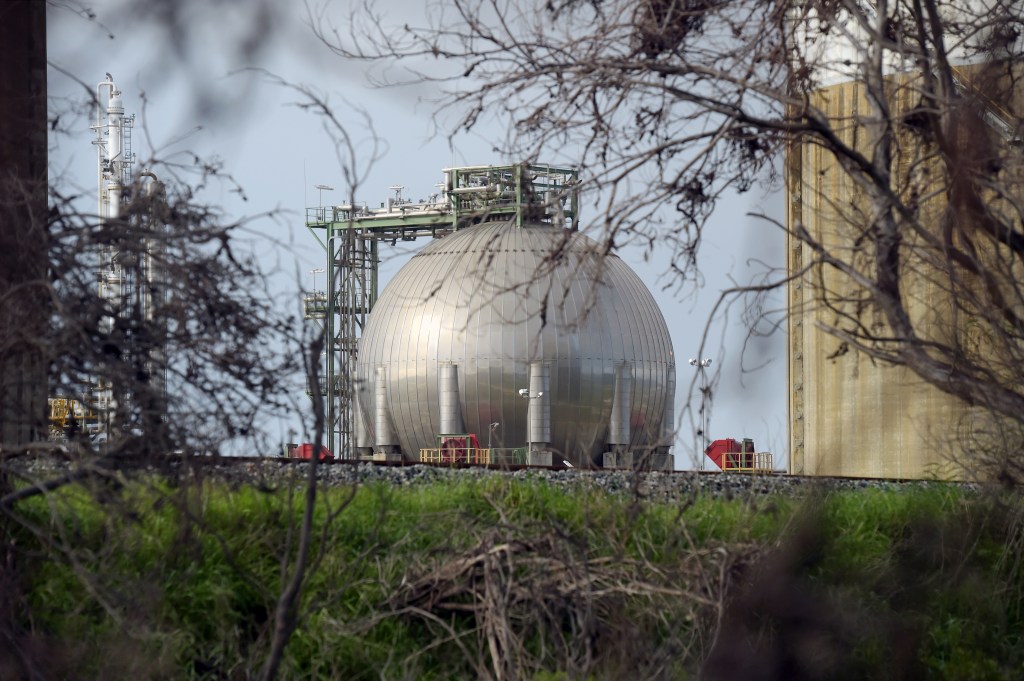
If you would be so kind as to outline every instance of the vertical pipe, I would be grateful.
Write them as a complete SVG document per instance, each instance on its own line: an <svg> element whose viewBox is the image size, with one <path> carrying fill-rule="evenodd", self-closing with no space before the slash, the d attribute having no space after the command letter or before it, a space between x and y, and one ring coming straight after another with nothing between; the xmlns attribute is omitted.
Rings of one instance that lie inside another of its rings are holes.
<svg viewBox="0 0 1024 681"><path fill-rule="evenodd" d="M371 270L371 285L369 297L369 308L366 313L372 312L378 298L378 291L379 287L378 276L378 240L373 238L370 242L370 256L371 260L370 264Z"/></svg>
<svg viewBox="0 0 1024 681"><path fill-rule="evenodd" d="M392 422L388 405L387 366L378 366L376 370L375 391L375 444L378 448L382 447L387 448L396 447L399 443Z"/></svg>
<svg viewBox="0 0 1024 681"><path fill-rule="evenodd" d="M516 195L515 199L516 203L516 227L521 228L523 224L523 201L524 197L523 178L523 168L522 164L517 164L514 169L515 187ZM531 388L531 394L533 394Z"/></svg>
<svg viewBox="0 0 1024 681"><path fill-rule="evenodd" d="M571 227L572 231L578 231L579 225L579 220L578 175L578 171L573 170L571 177L572 187L570 194L570 202L572 213L572 222Z"/></svg>
<svg viewBox="0 0 1024 681"><path fill-rule="evenodd" d="M463 433L465 429L462 420L458 386L458 366L449 362L439 366L439 388L440 434L448 434Z"/></svg>
<svg viewBox="0 0 1024 681"><path fill-rule="evenodd" d="M369 428L368 429L362 405L361 392L363 390L360 383L360 387L356 388L356 394L353 399L353 406L355 425L355 441L356 448L360 456L372 454L373 442Z"/></svg>
<svg viewBox="0 0 1024 681"><path fill-rule="evenodd" d="M673 362L667 366L665 403L661 429L661 445L666 451L671 447L674 442L675 434L675 402L676 380L676 368Z"/></svg>
<svg viewBox="0 0 1024 681"><path fill-rule="evenodd" d="M107 80L97 85L97 118L96 122L98 155L99 207L98 219L100 224L120 218L123 189L124 147L124 110L120 92L108 73ZM100 272L100 295L109 309L101 321L102 328L107 333L112 333L117 317L123 314L126 304L126 293L123 268L118 247L113 243L104 243L101 249ZM97 377L97 409L107 440L112 438L118 399L109 378ZM107 87L106 107L101 107L100 90Z"/></svg>
<svg viewBox="0 0 1024 681"><path fill-rule="evenodd" d="M143 253L143 284L141 292L141 303L144 322L152 324L155 319L154 315L156 303L162 299L163 283L157 268L164 249L164 240L160 238L162 230L162 215L158 203L163 201L163 190L157 176L149 170L140 173L140 184L143 178L150 178L151 181L145 184L144 193L149 204L147 231Z"/></svg>
<svg viewBox="0 0 1024 681"><path fill-rule="evenodd" d="M124 110L120 92L111 83L111 90L106 111L108 130L108 169L107 173L109 178L106 189L108 197L107 214L108 219L117 219L121 212L121 205L124 158Z"/></svg>
<svg viewBox="0 0 1024 681"><path fill-rule="evenodd" d="M529 443L532 448L538 445L546 446L550 444L551 436L551 425L550 392L549 386L550 380L549 367L542 361L535 361L530 364L530 372L528 410Z"/></svg>
<svg viewBox="0 0 1024 681"><path fill-rule="evenodd" d="M145 169L139 176L139 184L148 206L145 219L146 234L142 256L142 284L139 292L143 323L153 338L153 343L146 352L145 362L151 385L151 405L149 417L154 426L162 427L167 415L167 325L157 310L166 300L166 285L161 267L166 252L165 205L164 189L155 173ZM145 177L151 180L143 185Z"/></svg>
<svg viewBox="0 0 1024 681"><path fill-rule="evenodd" d="M118 220L122 214L124 153L124 110L120 92L112 83L106 111L108 136L106 177L107 209L106 220ZM117 242L110 244L110 263L109 278L112 283L111 294L119 315L124 315L129 302L129 298L125 283L125 273Z"/></svg>
<svg viewBox="0 0 1024 681"><path fill-rule="evenodd" d="M110 137L109 122L104 120L104 113L109 112L109 102L116 87L111 76L107 73L107 80L97 84L96 89L96 119L93 127L97 136L93 143L97 149L97 174L98 206L97 215L101 223L108 213L106 209L108 198L105 181L109 174L109 145L106 140ZM107 98L108 106L105 110L101 105L101 92L102 88L108 88Z"/></svg>
<svg viewBox="0 0 1024 681"><path fill-rule="evenodd" d="M615 383L612 408L609 424L608 444L614 446L625 446L630 444L631 438L630 420L633 376L632 365L627 362L622 362L615 367Z"/></svg>
<svg viewBox="0 0 1024 681"><path fill-rule="evenodd" d="M316 399L324 398L325 428L328 447L337 458L344 458L346 454L338 450L338 430L337 417L339 405L337 397L336 362L337 352L336 325L338 286L336 281L335 265L337 258L335 239L335 223L331 222L326 226L326 248L327 252L326 275L326 286L327 300L324 333L324 374L320 377L321 385Z"/></svg>

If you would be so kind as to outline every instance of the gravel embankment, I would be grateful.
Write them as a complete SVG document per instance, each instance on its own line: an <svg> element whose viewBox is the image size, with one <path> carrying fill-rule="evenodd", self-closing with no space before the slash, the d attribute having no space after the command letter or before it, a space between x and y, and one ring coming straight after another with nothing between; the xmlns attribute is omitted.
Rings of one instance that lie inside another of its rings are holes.
<svg viewBox="0 0 1024 681"><path fill-rule="evenodd" d="M480 468L452 468L425 466L377 466L369 464L336 464L319 466L318 476L327 486L357 483L382 483L403 486L446 480L472 480L501 476L517 479L534 479L568 489L591 486L615 493L631 494L638 491L641 496L663 500L682 499L692 494L731 497L772 494L807 494L819 491L865 489L895 489L909 485L920 487L948 483L824 478L801 478L782 475L758 475L686 472L653 472L637 473L619 470L594 471L530 469L510 472ZM236 485L252 484L267 487L303 482L308 472L308 464L287 463L280 459L267 459L260 461L229 462L203 459L190 475L215 478ZM64 474L76 465L56 458L36 457L16 460L10 463L31 479L38 481ZM181 463L173 462L159 469L162 474L178 478L184 470Z"/></svg>

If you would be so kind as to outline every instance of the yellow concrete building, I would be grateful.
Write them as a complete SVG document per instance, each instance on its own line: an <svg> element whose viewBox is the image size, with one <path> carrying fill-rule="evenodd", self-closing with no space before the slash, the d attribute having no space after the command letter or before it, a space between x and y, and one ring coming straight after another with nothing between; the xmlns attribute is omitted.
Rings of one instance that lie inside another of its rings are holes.
<svg viewBox="0 0 1024 681"><path fill-rule="evenodd" d="M971 454L964 452L965 433L971 430L976 414L959 400L926 383L907 368L876 361L825 329L857 328L860 333L884 338L890 333L881 314L851 277L829 266L813 265L816 255L806 242L791 236L798 227L857 270L870 275L875 264L866 229L872 222L871 210L850 173L841 168L832 153L817 144L794 145L787 159L787 219L790 235L787 252L791 274L804 273L789 286L789 386L790 472L797 474L897 478L968 477ZM941 271L930 266L928 246L910 241L902 250L901 283L906 310L929 340L963 343L964 322ZM825 113L845 145L869 153L863 120L872 113L865 86L854 81L827 86L814 94L811 103ZM894 191L901 194L922 183L912 181L914 173L923 174L928 187L929 151L915 149L911 133L901 132L892 170ZM893 111L904 114L921 100L912 75L891 76ZM922 199L917 220L938 230L941 215L947 206L940 190Z"/></svg>

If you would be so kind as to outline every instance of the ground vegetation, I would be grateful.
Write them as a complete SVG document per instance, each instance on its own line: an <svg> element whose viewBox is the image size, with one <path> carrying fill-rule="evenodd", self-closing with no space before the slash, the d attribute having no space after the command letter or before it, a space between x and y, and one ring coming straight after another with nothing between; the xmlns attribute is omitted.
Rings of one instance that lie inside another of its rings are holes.
<svg viewBox="0 0 1024 681"><path fill-rule="evenodd" d="M589 486L582 476L570 494L546 481L495 476L398 487L380 484L322 489L313 534L324 539L300 599L297 627L277 670L278 678L509 679L635 679L1016 678L1024 668L1019 642L1024 577L1004 547L1020 544L1019 501L941 485L812 495L810 506L782 494L731 499L692 496L659 502L639 498L635 488L612 493ZM21 503L24 524L7 535L22 548L17 570L4 572L6 595L15 583L21 600L9 612L22 637L0 659L5 678L103 677L170 678L252 678L271 647L282 565L294 559L304 508L304 474L283 475L235 488L217 480L187 480L145 475L98 494L86 487L68 487ZM52 534L73 540L74 551L55 557ZM345 508L344 523L331 523L330 509Z"/></svg>

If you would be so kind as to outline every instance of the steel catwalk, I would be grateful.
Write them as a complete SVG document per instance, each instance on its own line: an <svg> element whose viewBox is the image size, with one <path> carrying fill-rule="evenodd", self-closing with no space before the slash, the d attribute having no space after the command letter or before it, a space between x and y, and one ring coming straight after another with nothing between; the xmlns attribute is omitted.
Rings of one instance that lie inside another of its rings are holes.
<svg viewBox="0 0 1024 681"><path fill-rule="evenodd" d="M636 448L656 448L664 452L671 442L675 376L674 354L666 323L649 290L627 265L584 234L548 224L534 224L518 228L511 222L488 222L460 231L430 244L411 259L387 286L373 310L360 343L357 376L358 411L371 440L381 444L396 435L405 459L417 459L420 449L434 446L436 436L451 422L449 401L455 396L466 431L486 435L490 423L500 423L493 431L493 446L506 448L527 446L529 403L549 414L549 428L533 428L533 435L547 431L551 450L575 463L598 462L608 446L610 423L618 424L612 438ZM540 362L547 371L545 395L536 398L536 376L531 381L531 365ZM630 390L628 417L612 414L618 388ZM624 366L631 368L630 380L624 382ZM449 413L442 422L442 405Z"/></svg>

